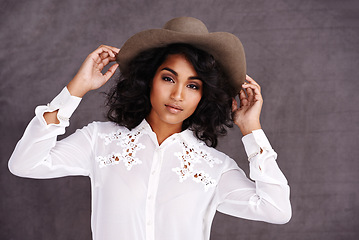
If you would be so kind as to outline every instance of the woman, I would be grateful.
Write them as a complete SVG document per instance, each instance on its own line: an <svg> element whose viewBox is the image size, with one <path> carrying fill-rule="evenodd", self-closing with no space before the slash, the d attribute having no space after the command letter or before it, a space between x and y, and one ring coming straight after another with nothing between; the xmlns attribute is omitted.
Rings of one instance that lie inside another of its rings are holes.
<svg viewBox="0 0 359 240"><path fill-rule="evenodd" d="M163 29L146 30L135 35L127 41L121 49L109 46L101 46L88 56L74 78L49 105L36 107L36 116L30 123L18 144L9 162L10 171L22 177L47 178L74 175L83 175L91 177L92 193L92 223L93 239L209 239L211 224L216 210L238 217L275 223L286 223L291 218L291 208L289 200L289 185L276 163L276 154L261 129L259 118L263 101L258 83L245 74L244 53L239 39L228 33L209 33L202 22L193 18L181 17L167 22ZM80 130L62 141L56 141L57 135L63 134L71 116L83 96L89 91L99 88L111 78L119 65L122 74L118 82L109 95L109 123L95 122ZM244 136L242 140L249 158L250 176L255 182L250 181L232 159L213 148L217 143L217 137L226 133L226 127L231 127L231 120L237 125ZM114 61L118 61L104 74L100 73L105 66ZM235 92L239 92L240 103L239 108L233 97Z"/></svg>

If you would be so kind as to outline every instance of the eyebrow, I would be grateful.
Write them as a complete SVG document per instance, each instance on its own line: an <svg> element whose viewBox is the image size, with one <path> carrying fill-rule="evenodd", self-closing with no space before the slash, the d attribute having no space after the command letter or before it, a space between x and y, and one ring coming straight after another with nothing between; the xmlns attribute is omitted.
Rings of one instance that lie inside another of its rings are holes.
<svg viewBox="0 0 359 240"><path fill-rule="evenodd" d="M161 71L166 70L172 73L176 76L178 76L178 73L172 69L167 67L163 67L165 68L161 69ZM194 80L201 80L202 82L202 79L197 76L193 76L189 77L189 79Z"/></svg>

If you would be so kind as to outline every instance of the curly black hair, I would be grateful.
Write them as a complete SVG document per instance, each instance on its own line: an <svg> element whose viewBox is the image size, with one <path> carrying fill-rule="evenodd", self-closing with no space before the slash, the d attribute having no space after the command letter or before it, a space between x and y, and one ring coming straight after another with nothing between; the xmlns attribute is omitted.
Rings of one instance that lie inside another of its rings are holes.
<svg viewBox="0 0 359 240"><path fill-rule="evenodd" d="M166 59L169 55L178 54L183 54L192 65L203 83L203 95L194 113L182 123L182 130L189 128L194 132L197 138L204 141L208 146L215 147L218 142L217 138L227 133L226 127L233 127L231 115L231 109L233 90L228 83L225 74L219 65L212 56L206 52L187 44L172 44L165 47L155 48L142 52L131 61L126 71L121 73L116 85L112 88L108 94L107 104L109 107L107 114L107 118L121 126L124 126L131 130L140 124L143 120L151 112L150 93L150 87L153 78L158 68Z"/></svg>

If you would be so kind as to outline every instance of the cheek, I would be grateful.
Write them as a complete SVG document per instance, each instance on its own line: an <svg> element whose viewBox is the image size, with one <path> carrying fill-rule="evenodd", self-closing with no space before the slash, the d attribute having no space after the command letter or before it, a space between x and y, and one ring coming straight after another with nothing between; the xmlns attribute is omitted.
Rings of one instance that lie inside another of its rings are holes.
<svg viewBox="0 0 359 240"><path fill-rule="evenodd" d="M200 101L201 101L202 95L202 93L198 93L200 94L193 95L191 99L190 98L190 102L192 105L191 110L192 108L193 112L195 111L198 106Z"/></svg>
<svg viewBox="0 0 359 240"><path fill-rule="evenodd" d="M159 102L163 101L163 98L164 100L166 96L165 96L167 91L166 90L162 85L157 83L158 82L154 82L151 87L150 94L150 101L152 106Z"/></svg>
<svg viewBox="0 0 359 240"><path fill-rule="evenodd" d="M203 96L203 92L202 88L203 90L202 86L200 90L198 93L195 98L197 100L195 100L197 104L195 105L199 106L198 105L201 100Z"/></svg>
<svg viewBox="0 0 359 240"><path fill-rule="evenodd" d="M154 88L151 88L150 94L150 98L151 106L153 107L158 101L158 97L159 97Z"/></svg>

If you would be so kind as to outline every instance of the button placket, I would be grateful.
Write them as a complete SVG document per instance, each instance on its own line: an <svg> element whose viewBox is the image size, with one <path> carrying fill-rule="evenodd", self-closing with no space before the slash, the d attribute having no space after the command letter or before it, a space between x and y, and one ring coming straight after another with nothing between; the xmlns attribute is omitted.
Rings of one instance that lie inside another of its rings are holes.
<svg viewBox="0 0 359 240"><path fill-rule="evenodd" d="M146 199L146 239L150 240L155 239L154 227L155 217L155 201L158 187L159 179L159 175L162 163L162 149L159 147L157 147L154 152L152 165L149 177L147 194Z"/></svg>

